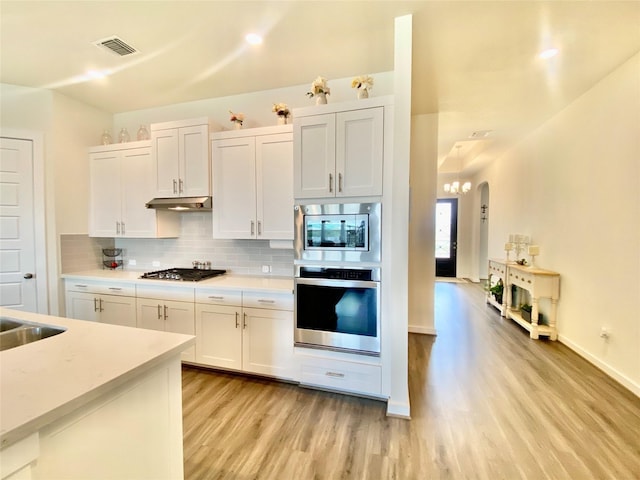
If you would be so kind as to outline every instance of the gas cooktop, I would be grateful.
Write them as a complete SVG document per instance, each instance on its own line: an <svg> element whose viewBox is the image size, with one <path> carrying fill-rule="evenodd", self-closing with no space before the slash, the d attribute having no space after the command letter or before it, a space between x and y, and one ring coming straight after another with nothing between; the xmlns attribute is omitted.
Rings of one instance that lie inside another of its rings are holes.
<svg viewBox="0 0 640 480"><path fill-rule="evenodd" d="M145 279L154 279L180 281L191 281L195 282L224 274L226 270L199 269L191 268L172 268L170 269L162 270L144 273L140 278Z"/></svg>

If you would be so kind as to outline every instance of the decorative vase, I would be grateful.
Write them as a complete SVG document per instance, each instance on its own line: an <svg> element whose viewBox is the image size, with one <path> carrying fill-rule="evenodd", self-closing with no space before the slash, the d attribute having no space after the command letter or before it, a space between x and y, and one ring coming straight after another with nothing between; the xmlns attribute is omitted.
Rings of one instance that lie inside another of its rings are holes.
<svg viewBox="0 0 640 480"><path fill-rule="evenodd" d="M138 141L149 140L150 138L149 132L148 132L147 128L143 125L141 125L137 132L137 139Z"/></svg>
<svg viewBox="0 0 640 480"><path fill-rule="evenodd" d="M130 136L126 128L122 128L119 134L119 142L121 143L125 143L130 141Z"/></svg>
<svg viewBox="0 0 640 480"><path fill-rule="evenodd" d="M316 105L328 104L327 103L327 101L326 94L323 92L321 93L316 94Z"/></svg>
<svg viewBox="0 0 640 480"><path fill-rule="evenodd" d="M237 130L243 129L242 128L242 123L240 122L234 122L234 129Z"/></svg>
<svg viewBox="0 0 640 480"><path fill-rule="evenodd" d="M112 138L110 132L107 130L105 130L102 135L101 138L101 144L104 145L110 145L112 142Z"/></svg>
<svg viewBox="0 0 640 480"><path fill-rule="evenodd" d="M364 88L362 89L358 89L357 94L357 98L360 99L365 99L369 97L368 93L368 89Z"/></svg>
<svg viewBox="0 0 640 480"><path fill-rule="evenodd" d="M285 125L289 122L287 122L287 117L283 115L278 115L277 118L277 125Z"/></svg>

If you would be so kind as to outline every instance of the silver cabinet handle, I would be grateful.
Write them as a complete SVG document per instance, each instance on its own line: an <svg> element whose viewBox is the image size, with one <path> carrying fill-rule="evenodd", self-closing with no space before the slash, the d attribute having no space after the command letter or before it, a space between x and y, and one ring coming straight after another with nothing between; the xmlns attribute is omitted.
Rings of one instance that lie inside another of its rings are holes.
<svg viewBox="0 0 640 480"><path fill-rule="evenodd" d="M235 323L237 329L239 326L239 313L237 312L235 312Z"/></svg>
<svg viewBox="0 0 640 480"><path fill-rule="evenodd" d="M119 236L120 232L120 222L116 222L116 232Z"/></svg>
<svg viewBox="0 0 640 480"><path fill-rule="evenodd" d="M164 307L164 320L166 321L168 318L168 313L167 315L168 309L168 308L165 304Z"/></svg>
<svg viewBox="0 0 640 480"><path fill-rule="evenodd" d="M208 296L208 298L218 300L222 300L225 298L222 296Z"/></svg>
<svg viewBox="0 0 640 480"><path fill-rule="evenodd" d="M254 230L255 232L254 225L255 227L255 223L252 219L251 224L251 232L250 230L251 235L254 235Z"/></svg>
<svg viewBox="0 0 640 480"><path fill-rule="evenodd" d="M179 179L179 184L178 191L179 193L183 193L184 189L184 183L182 179Z"/></svg>
<svg viewBox="0 0 640 480"><path fill-rule="evenodd" d="M342 192L342 173L339 173L338 176L338 191L341 192Z"/></svg>
<svg viewBox="0 0 640 480"><path fill-rule="evenodd" d="M121 231L122 235L125 235L125 223L123 222L121 222Z"/></svg>
<svg viewBox="0 0 640 480"><path fill-rule="evenodd" d="M122 289L123 288L115 287L109 287L109 290L117 291L121 291Z"/></svg>
<svg viewBox="0 0 640 480"><path fill-rule="evenodd" d="M103 300L101 299L99 299L99 311L102 312L104 311L103 306Z"/></svg>
<svg viewBox="0 0 640 480"><path fill-rule="evenodd" d="M262 234L261 221L259 221L257 222L258 230L258 235L261 235Z"/></svg>
<svg viewBox="0 0 640 480"><path fill-rule="evenodd" d="M158 320L162 319L162 307L161 305L157 305L158 315Z"/></svg>
<svg viewBox="0 0 640 480"><path fill-rule="evenodd" d="M80 288L87 288L87 285L85 284L76 284L73 286Z"/></svg>
<svg viewBox="0 0 640 480"><path fill-rule="evenodd" d="M330 172L329 175L329 192L333 192L333 176Z"/></svg>
<svg viewBox="0 0 640 480"><path fill-rule="evenodd" d="M94 312L98 312L98 298L94 298Z"/></svg>
<svg viewBox="0 0 640 480"><path fill-rule="evenodd" d="M329 371L324 374L327 376L337 378L343 378L346 376L342 373L332 372Z"/></svg>
<svg viewBox="0 0 640 480"><path fill-rule="evenodd" d="M274 304L275 302L274 300L262 299L258 299L258 302L261 303Z"/></svg>
<svg viewBox="0 0 640 480"><path fill-rule="evenodd" d="M247 327L247 314L245 313L243 313L244 320L243 321L243 328L246 329Z"/></svg>
<svg viewBox="0 0 640 480"><path fill-rule="evenodd" d="M177 183L176 179L173 179L173 193L176 194L177 194Z"/></svg>

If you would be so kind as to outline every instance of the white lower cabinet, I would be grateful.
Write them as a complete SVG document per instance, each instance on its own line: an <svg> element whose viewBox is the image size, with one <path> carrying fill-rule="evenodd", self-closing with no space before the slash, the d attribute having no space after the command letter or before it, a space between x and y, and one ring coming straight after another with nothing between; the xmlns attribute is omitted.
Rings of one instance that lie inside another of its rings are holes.
<svg viewBox="0 0 640 480"><path fill-rule="evenodd" d="M195 327L194 322L195 310L193 302L189 302L163 299L137 298L136 302L137 306L137 326L141 328L185 334L191 335L195 335ZM181 358L184 361L194 362L195 358L195 347L191 347L181 353Z"/></svg>
<svg viewBox="0 0 640 480"><path fill-rule="evenodd" d="M98 283L87 283L67 282L66 289L66 317L71 318L132 327L136 327L136 309L135 288L130 286L123 286ZM115 294L104 294L106 290Z"/></svg>
<svg viewBox="0 0 640 480"><path fill-rule="evenodd" d="M238 297L230 300L228 295L221 293L201 292L196 291L196 363L223 368L242 371L286 379L296 379L293 358L293 294L266 294L244 293L240 304ZM255 304L264 308L254 308ZM230 305L230 301L237 304Z"/></svg>

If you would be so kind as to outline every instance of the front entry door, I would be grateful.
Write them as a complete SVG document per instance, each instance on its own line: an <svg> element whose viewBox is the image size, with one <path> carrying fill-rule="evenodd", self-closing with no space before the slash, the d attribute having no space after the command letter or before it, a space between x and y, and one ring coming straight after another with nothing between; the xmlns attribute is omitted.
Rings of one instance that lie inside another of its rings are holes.
<svg viewBox="0 0 640 480"><path fill-rule="evenodd" d="M33 142L29 140L12 139L2 137L0 141L0 306L37 313L37 295L35 273L35 246L33 178Z"/></svg>
<svg viewBox="0 0 640 480"><path fill-rule="evenodd" d="M456 277L457 226L457 209L458 201L455 197L448 199L438 199L436 207L436 238L435 242L436 272L436 276L445 277Z"/></svg>

